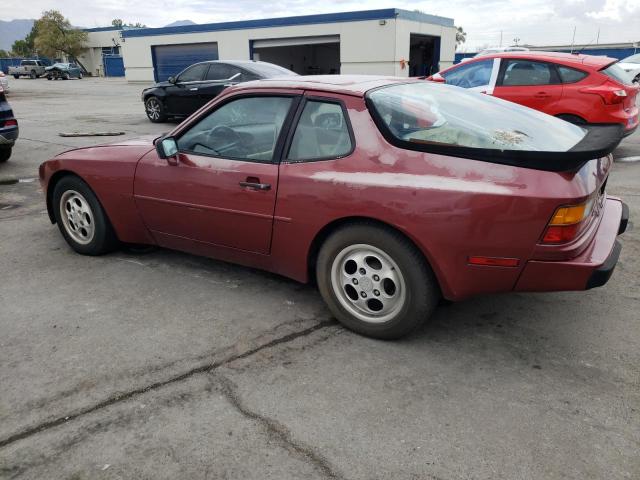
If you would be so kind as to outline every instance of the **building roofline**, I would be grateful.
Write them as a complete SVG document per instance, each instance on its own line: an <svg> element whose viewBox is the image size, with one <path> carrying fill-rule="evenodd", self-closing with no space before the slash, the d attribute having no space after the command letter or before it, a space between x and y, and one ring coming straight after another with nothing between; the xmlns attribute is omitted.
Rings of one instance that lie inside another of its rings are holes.
<svg viewBox="0 0 640 480"><path fill-rule="evenodd" d="M454 21L450 18L393 8L384 9L321 14L250 20L179 26L154 28L146 28L130 30L123 30L122 36L126 38L163 35L208 32L230 30L277 27L330 23L392 19L398 18L413 21L435 24L447 27L454 27Z"/></svg>

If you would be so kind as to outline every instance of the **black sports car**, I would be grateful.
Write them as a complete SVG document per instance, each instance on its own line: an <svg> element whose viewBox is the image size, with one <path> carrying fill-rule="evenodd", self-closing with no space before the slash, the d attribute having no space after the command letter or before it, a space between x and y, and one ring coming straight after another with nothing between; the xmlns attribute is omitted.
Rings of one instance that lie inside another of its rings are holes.
<svg viewBox="0 0 640 480"><path fill-rule="evenodd" d="M194 64L188 67L175 77L170 77L167 81L157 83L153 86L142 91L142 98L148 118L155 123L164 122L170 117L186 117L222 92L227 87L243 82L254 80L287 76L298 74L277 65L265 62L245 60L247 61L208 61Z"/></svg>

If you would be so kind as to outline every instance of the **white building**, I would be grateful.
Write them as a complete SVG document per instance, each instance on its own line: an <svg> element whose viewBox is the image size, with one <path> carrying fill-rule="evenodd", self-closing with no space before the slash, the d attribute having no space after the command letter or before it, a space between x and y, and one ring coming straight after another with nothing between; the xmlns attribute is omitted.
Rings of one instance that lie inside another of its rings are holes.
<svg viewBox="0 0 640 480"><path fill-rule="evenodd" d="M105 76L104 56L121 55L120 47L122 39L121 28L111 27L105 27L103 28L94 28L85 30L88 34L87 42L85 43L86 49L78 58L80 62L89 73L94 76Z"/></svg>
<svg viewBox="0 0 640 480"><path fill-rule="evenodd" d="M119 45L124 62L125 74L128 81L159 81L176 74L189 65L204 60L228 59L242 60L253 59L275 63L301 74L351 73L414 76L429 74L452 65L454 60L456 31L453 19L397 9L362 11L171 27L100 31L88 31L94 57L103 48ZM113 33L119 33L119 39L113 41ZM91 68L98 69L94 59Z"/></svg>

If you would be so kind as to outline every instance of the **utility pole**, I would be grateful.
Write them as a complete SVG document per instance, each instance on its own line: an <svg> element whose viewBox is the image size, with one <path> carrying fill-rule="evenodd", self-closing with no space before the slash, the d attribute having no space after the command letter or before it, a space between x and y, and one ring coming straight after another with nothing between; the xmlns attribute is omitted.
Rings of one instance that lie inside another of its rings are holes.
<svg viewBox="0 0 640 480"><path fill-rule="evenodd" d="M501 29L500 34L500 39L499 46L502 47L503 36L503 32Z"/></svg>
<svg viewBox="0 0 640 480"><path fill-rule="evenodd" d="M574 26L573 37L572 36L571 49L571 53L573 53L573 48L575 40L576 28L576 26Z"/></svg>
<svg viewBox="0 0 640 480"><path fill-rule="evenodd" d="M596 41L596 45L597 44L599 43L600 29L599 27L598 29Z"/></svg>

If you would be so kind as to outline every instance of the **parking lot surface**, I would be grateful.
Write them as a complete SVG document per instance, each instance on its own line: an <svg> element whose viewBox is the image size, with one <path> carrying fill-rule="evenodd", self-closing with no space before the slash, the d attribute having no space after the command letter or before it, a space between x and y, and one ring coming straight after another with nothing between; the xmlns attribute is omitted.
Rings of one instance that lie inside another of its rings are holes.
<svg viewBox="0 0 640 480"><path fill-rule="evenodd" d="M630 207L632 224L621 238L624 251L608 285L586 292L489 296L440 307L431 323L403 341L385 342L364 338L343 329L331 317L313 285L302 285L272 274L166 250L122 250L103 257L83 257L72 252L47 216L36 176L39 163L69 148L105 142L101 137L62 138L59 132L124 131L127 137L169 131L173 124L152 125L145 117L139 96L142 86L118 80L90 79L62 82L12 80L9 100L20 123L20 138L9 163L0 166L0 179L22 181L0 186L0 478L128 479L315 478L374 479L632 479L640 477L640 234L632 221L640 216L640 162L617 161L608 182L608 193L623 197ZM614 155L619 159L640 156L640 132L623 141Z"/></svg>

